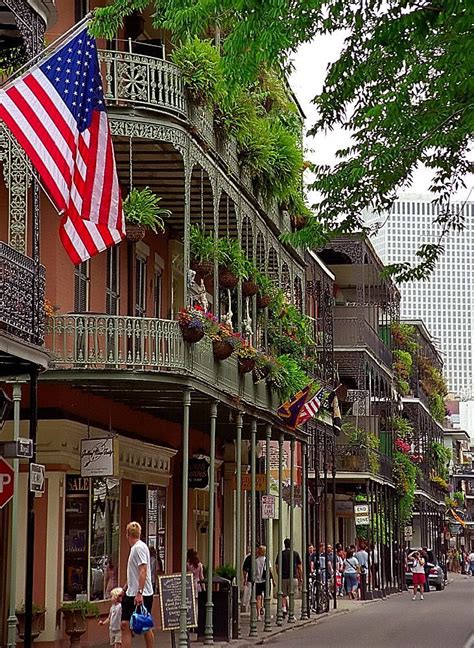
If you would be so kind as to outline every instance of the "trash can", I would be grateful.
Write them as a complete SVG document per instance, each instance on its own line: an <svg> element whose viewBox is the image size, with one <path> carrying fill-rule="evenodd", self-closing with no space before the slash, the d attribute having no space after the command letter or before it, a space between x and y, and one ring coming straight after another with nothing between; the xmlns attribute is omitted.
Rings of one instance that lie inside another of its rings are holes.
<svg viewBox="0 0 474 648"><path fill-rule="evenodd" d="M232 638L232 627L233 623L232 606L232 589L230 580L214 575L212 581L213 620L213 637L218 640L225 641L230 641ZM207 591L198 592L198 639L205 637L206 613Z"/></svg>

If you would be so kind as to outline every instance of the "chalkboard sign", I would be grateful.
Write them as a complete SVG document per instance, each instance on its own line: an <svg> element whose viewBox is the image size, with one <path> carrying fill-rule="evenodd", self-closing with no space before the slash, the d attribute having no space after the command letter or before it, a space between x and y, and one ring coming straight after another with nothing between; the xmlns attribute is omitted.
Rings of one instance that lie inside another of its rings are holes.
<svg viewBox="0 0 474 648"><path fill-rule="evenodd" d="M159 589L161 612L161 618L162 630L174 630L179 629L179 624L181 597L181 573L159 576ZM197 626L197 613L195 600L194 581L192 574L186 574L186 591L187 613L186 627L189 628Z"/></svg>

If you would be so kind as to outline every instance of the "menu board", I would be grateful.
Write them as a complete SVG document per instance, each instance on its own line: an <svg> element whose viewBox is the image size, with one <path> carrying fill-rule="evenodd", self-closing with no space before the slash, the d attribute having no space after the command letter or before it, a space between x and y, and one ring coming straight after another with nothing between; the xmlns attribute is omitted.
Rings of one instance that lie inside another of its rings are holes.
<svg viewBox="0 0 474 648"><path fill-rule="evenodd" d="M179 573L159 577L159 589L161 613L161 620L162 630L174 630L179 629L179 625L181 598L181 574ZM186 574L186 591L187 613L186 627L191 628L197 626L197 614L194 587L194 580L192 574Z"/></svg>

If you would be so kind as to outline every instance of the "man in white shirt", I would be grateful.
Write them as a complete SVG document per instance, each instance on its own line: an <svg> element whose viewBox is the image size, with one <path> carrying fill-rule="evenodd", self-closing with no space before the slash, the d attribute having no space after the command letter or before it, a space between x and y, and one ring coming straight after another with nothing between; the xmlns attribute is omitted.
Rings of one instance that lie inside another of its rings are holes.
<svg viewBox="0 0 474 648"><path fill-rule="evenodd" d="M474 576L474 550L469 554L468 558L469 574L470 576Z"/></svg>
<svg viewBox="0 0 474 648"><path fill-rule="evenodd" d="M126 536L131 548L127 565L127 583L123 586L124 594L122 605L122 648L131 648L131 633L129 623L135 608L142 605L151 613L153 602L153 588L151 578L151 562L149 549L141 539L141 525L136 522L130 522L126 528ZM146 648L153 648L154 634L152 628L144 633Z"/></svg>

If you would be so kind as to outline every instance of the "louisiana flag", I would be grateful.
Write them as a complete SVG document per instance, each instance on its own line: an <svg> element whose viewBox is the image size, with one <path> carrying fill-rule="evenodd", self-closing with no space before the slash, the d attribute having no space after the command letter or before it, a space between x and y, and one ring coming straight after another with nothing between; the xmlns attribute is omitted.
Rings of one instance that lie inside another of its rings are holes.
<svg viewBox="0 0 474 648"><path fill-rule="evenodd" d="M302 390L296 393L294 397L291 400L284 403L278 408L277 413L281 420L289 427L296 430L300 413L305 404L309 392L310 386L308 385Z"/></svg>

